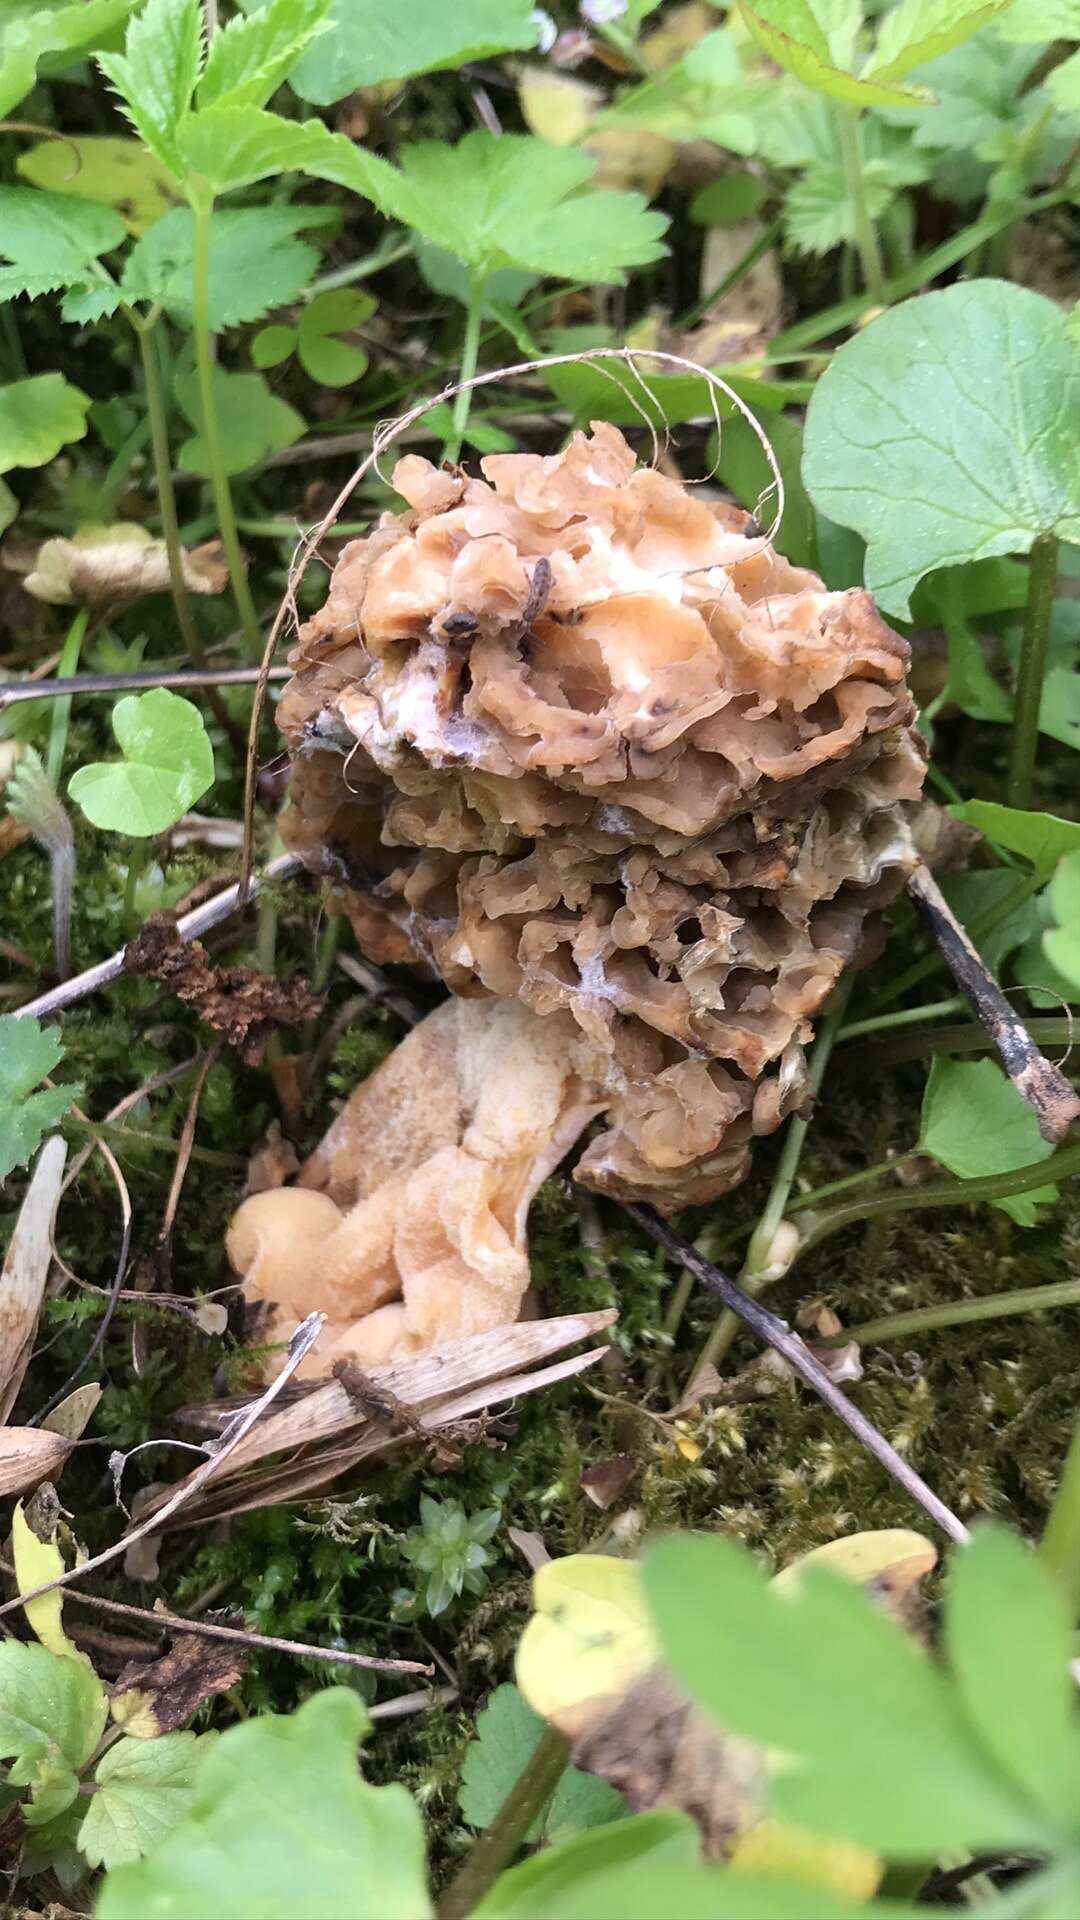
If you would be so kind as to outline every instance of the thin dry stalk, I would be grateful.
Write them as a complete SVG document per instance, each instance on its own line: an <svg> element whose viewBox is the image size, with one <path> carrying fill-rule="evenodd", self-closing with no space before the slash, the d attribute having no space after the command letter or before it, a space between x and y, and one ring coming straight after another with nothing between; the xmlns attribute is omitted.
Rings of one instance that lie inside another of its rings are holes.
<svg viewBox="0 0 1080 1920"><path fill-rule="evenodd" d="M162 669L127 673L95 674L87 673L42 680L29 679L0 687L0 711L28 701L49 700L62 697L103 695L114 692L134 692L161 687L192 690L257 683L261 670L256 667L219 669ZM291 669L285 667L271 670L269 677L273 682L290 678Z"/></svg>
<svg viewBox="0 0 1080 1920"><path fill-rule="evenodd" d="M288 623L299 626L295 593L322 539L329 533L355 490L385 452L430 409L445 404L456 395L555 366L588 363L599 366L637 406L636 396L602 363L618 362L648 398L650 391L636 363L640 360L663 363L701 377L708 385L714 422L721 433L720 398L735 408L761 445L771 472L775 506L773 524L744 558L771 545L784 515L785 491L782 475L764 430L746 403L716 373L681 355L656 350L598 347L587 351L529 360L450 383L394 420L375 429L369 453L346 482L319 524L300 541L291 564L284 595L267 636L250 719L243 816L245 833L240 876L241 897L246 897L252 868L258 737L275 648ZM643 420L653 433L654 455L659 451L654 425L642 406L638 406Z"/></svg>
<svg viewBox="0 0 1080 1920"><path fill-rule="evenodd" d="M67 1149L63 1138L56 1134L44 1144L22 1203L0 1277L0 1423L7 1420L18 1395L28 1365L52 1258L52 1228L59 1199Z"/></svg>
<svg viewBox="0 0 1080 1920"><path fill-rule="evenodd" d="M268 882L290 878L300 870L301 863L295 855L285 854L270 862L260 876L250 876L242 891L239 884L228 887L177 920L177 930L184 943L196 939L231 916ZM82 1000L98 990L122 977L125 971L125 947L90 969L65 981L50 991L12 1010L16 1017L46 1017Z"/></svg>
<svg viewBox="0 0 1080 1920"><path fill-rule="evenodd" d="M1063 1072L1040 1051L1024 1024L992 976L967 933L953 914L929 870L920 864L908 880L908 890L942 956L996 1050L1011 1081L1036 1116L1041 1136L1051 1144L1061 1141L1080 1114L1080 1098Z"/></svg>
<svg viewBox="0 0 1080 1920"><path fill-rule="evenodd" d="M967 1528L840 1389L802 1341L779 1316L772 1313L709 1262L648 1207L624 1202L624 1210L668 1253L784 1359L793 1372L810 1386L919 1506L954 1542L963 1543L970 1537Z"/></svg>
<svg viewBox="0 0 1080 1920"><path fill-rule="evenodd" d="M90 1344L83 1358L61 1387L32 1418L30 1425L38 1426L68 1395L102 1349L114 1314L128 1266L133 1220L133 1213L129 1191L121 1169L110 1147L99 1135L94 1136L94 1146L106 1161L116 1186L121 1208L121 1243L113 1281L108 1293L105 1308ZM77 1104L72 1103L72 1112L87 1124L91 1124Z"/></svg>

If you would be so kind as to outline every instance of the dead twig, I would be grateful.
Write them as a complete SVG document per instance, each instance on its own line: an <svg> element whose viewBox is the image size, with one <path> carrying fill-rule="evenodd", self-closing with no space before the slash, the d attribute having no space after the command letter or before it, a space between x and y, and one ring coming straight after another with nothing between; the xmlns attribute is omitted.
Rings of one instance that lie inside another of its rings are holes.
<svg viewBox="0 0 1080 1920"><path fill-rule="evenodd" d="M967 1528L864 1415L849 1400L786 1322L772 1313L709 1262L649 1208L624 1201L624 1209L646 1233L785 1360L795 1374L811 1387L924 1512L954 1541L961 1544L970 1537Z"/></svg>
<svg viewBox="0 0 1080 1920"><path fill-rule="evenodd" d="M0 687L0 711L23 702L74 696L91 696L117 692L134 692L161 687L193 690L257 683L261 670L252 668L154 670L109 674L84 673L60 678L16 682ZM271 670L269 677L273 682L291 677L291 669L283 667Z"/></svg>
<svg viewBox="0 0 1080 1920"><path fill-rule="evenodd" d="M89 1608L108 1612L176 1633L186 1633L205 1638L227 1641L259 1651L277 1651L301 1658L312 1658L329 1664L350 1666L371 1670L432 1676L435 1670L431 1665L413 1661L363 1655L349 1651L324 1647L219 1624L200 1621L157 1609L148 1609L71 1590L70 1600Z"/></svg>
<svg viewBox="0 0 1080 1920"><path fill-rule="evenodd" d="M251 877L249 885L245 886L242 899L240 884L227 888L178 920L175 926L183 941L193 940L226 919L268 882L291 878L300 870L301 863L295 855L285 854L270 862L260 875ZM126 947L89 969L65 981L50 991L12 1010L17 1017L46 1017L82 1000L98 990L122 977L125 971Z"/></svg>
<svg viewBox="0 0 1080 1920"><path fill-rule="evenodd" d="M926 865L918 865L908 881L908 890L945 962L995 1048L1010 1079L1036 1117L1042 1137L1053 1144L1060 1141L1080 1114L1080 1098L1064 1074L1039 1050L1023 1022L987 968L962 924L956 919Z"/></svg>

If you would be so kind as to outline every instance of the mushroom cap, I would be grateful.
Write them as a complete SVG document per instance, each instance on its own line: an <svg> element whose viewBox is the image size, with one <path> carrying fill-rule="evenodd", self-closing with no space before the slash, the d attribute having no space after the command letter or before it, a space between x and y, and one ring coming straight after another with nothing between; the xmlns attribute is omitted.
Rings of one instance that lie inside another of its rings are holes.
<svg viewBox="0 0 1080 1920"><path fill-rule="evenodd" d="M231 1220L226 1239L226 1253L234 1271L242 1278L247 1298L271 1302L298 1321L314 1310L327 1310L319 1248L341 1224L341 1211L326 1194L298 1187L280 1187L245 1198Z"/></svg>

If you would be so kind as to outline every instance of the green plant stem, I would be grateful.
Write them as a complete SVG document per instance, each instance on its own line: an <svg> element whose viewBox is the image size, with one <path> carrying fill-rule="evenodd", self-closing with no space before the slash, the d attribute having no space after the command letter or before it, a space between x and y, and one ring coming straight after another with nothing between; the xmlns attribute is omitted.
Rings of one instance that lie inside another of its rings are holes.
<svg viewBox="0 0 1080 1920"><path fill-rule="evenodd" d="M860 1048L844 1054L839 1064L844 1072L871 1073L934 1053L994 1053L994 1045L981 1025L972 1023L900 1034L873 1047ZM1028 1019L1025 1024L1027 1032L1039 1047L1068 1046L1075 1040L1075 1022L1065 1016Z"/></svg>
<svg viewBox="0 0 1080 1920"><path fill-rule="evenodd" d="M138 917L136 909L136 894L139 882L148 864L149 847L147 841L140 839L133 842L127 865L123 906L123 919L126 928L131 929L138 926Z"/></svg>
<svg viewBox="0 0 1080 1920"><path fill-rule="evenodd" d="M853 214L856 245L859 253L866 290L875 306L886 306L888 298L880 249L875 224L870 214L866 198L859 113L855 108L836 102L835 113L847 190Z"/></svg>
<svg viewBox="0 0 1080 1920"><path fill-rule="evenodd" d="M1049 533L1038 536L1031 547L1028 590L1023 626L1019 670L1016 690L1006 798L1010 807L1027 808L1031 805L1034 769L1038 741L1039 719L1058 563L1058 539Z"/></svg>
<svg viewBox="0 0 1080 1920"><path fill-rule="evenodd" d="M767 1284L771 1274L771 1255L776 1233L784 1217L810 1122L796 1114L788 1121L788 1130L764 1209L752 1235L737 1283L755 1299ZM808 1065L809 1086L814 1096L818 1094L843 1018L854 979L850 974L835 988L831 1006L812 1049ZM715 1366L726 1354L739 1329L739 1320L726 1308L707 1338L694 1369L694 1376L707 1366Z"/></svg>
<svg viewBox="0 0 1080 1920"><path fill-rule="evenodd" d="M897 1157L883 1160L849 1175L842 1177L800 1194L790 1201L787 1208L787 1215L814 1209L824 1200L896 1172L899 1163Z"/></svg>
<svg viewBox="0 0 1080 1920"><path fill-rule="evenodd" d="M50 785L58 792L70 720L71 696L56 699L52 709L46 772ZM81 648L89 620L89 610L81 607L75 614L68 631L58 665L58 677L67 678L77 671Z"/></svg>
<svg viewBox="0 0 1080 1920"><path fill-rule="evenodd" d="M1001 1318L1018 1316L1037 1311L1080 1304L1080 1279L1021 1289L894 1314L842 1332L824 1344L842 1345L853 1342L861 1346L883 1344L916 1333Z"/></svg>
<svg viewBox="0 0 1080 1920"><path fill-rule="evenodd" d="M471 380L477 369L483 311L484 277L472 274L469 285L469 297L460 363L459 379L464 382ZM451 436L445 447L444 457L447 462L455 462L459 457L471 409L472 389L465 385L457 393L454 401Z"/></svg>
<svg viewBox="0 0 1080 1920"><path fill-rule="evenodd" d="M210 470L211 488L241 625L251 658L257 658L261 650L261 637L242 552L222 444L214 388L214 366L209 315L209 241L213 202L211 197L193 196L192 205L194 227L192 304L194 341L203 430Z"/></svg>
<svg viewBox="0 0 1080 1920"><path fill-rule="evenodd" d="M561 1778L570 1758L567 1742L556 1729L548 1727L487 1831L477 1841L438 1905L438 1920L465 1920L523 1843L531 1825Z"/></svg>
<svg viewBox="0 0 1080 1920"><path fill-rule="evenodd" d="M962 996L957 995L945 1000L863 1019L844 1027L837 1037L837 1044L842 1044L856 1038L891 1029L916 1024L921 1020L935 1019L963 1010L967 1004Z"/></svg>
<svg viewBox="0 0 1080 1920"><path fill-rule="evenodd" d="M206 666L206 656L194 622L183 571L183 561L172 478L167 422L167 411L154 321L147 322L129 313L139 345L162 532L166 548L171 592L178 625L185 645L195 665Z"/></svg>
<svg viewBox="0 0 1080 1920"><path fill-rule="evenodd" d="M1070 1442L1060 1482L1051 1507L1038 1551L1042 1564L1064 1591L1074 1620L1080 1613L1080 1423L1077 1424Z"/></svg>
<svg viewBox="0 0 1080 1920"><path fill-rule="evenodd" d="M953 1180L889 1193L830 1210L808 1230L798 1249L796 1258L800 1258L833 1234L851 1224L896 1213L946 1206L956 1207L1004 1198L1080 1174L1080 1144L1057 1151L1044 1160L1010 1172L961 1181Z"/></svg>

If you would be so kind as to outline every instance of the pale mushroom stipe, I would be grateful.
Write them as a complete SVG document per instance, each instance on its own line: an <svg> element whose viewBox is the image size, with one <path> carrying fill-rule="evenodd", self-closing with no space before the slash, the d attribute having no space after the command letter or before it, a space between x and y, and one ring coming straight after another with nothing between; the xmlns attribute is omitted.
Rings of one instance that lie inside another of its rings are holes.
<svg viewBox="0 0 1080 1920"><path fill-rule="evenodd" d="M772 551L749 516L636 462L619 430L599 422L556 455L488 455L478 479L406 454L392 477L407 506L343 549L323 609L302 628L277 716L294 761L284 841L318 875L373 960L412 965L443 981L452 994L354 1094L293 1187L244 1201L230 1229L229 1253L250 1298L273 1302L272 1336L280 1339L317 1303L331 1319L312 1371L346 1355L372 1364L515 1318L529 1279L524 1226L531 1196L595 1116L603 1119L573 1172L596 1190L671 1210L719 1197L747 1176L752 1142L806 1101L804 1054L814 1015L865 942L867 917L901 891L916 861L907 815L921 792L925 759L905 678L909 651L860 589L834 592Z"/></svg>

